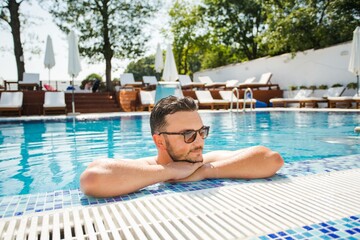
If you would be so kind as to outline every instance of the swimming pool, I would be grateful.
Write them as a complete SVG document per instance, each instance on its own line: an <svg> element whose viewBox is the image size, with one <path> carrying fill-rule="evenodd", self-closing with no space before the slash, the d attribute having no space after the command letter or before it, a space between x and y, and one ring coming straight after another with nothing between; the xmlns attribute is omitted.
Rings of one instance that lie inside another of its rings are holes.
<svg viewBox="0 0 360 240"><path fill-rule="evenodd" d="M156 154L156 149L151 139L148 114L140 116L127 116L105 119L93 119L70 121L63 120L55 121L35 121L11 123L0 123L0 196L31 194L79 188L79 175L93 159L104 157L109 158L137 158ZM353 132L354 127L360 125L359 113L293 112L261 112L245 114L213 113L201 113L204 124L211 126L210 133L205 146L204 152L222 149L233 150L260 144L271 148L281 153L286 162L291 162L337 156L360 154L360 138Z"/></svg>

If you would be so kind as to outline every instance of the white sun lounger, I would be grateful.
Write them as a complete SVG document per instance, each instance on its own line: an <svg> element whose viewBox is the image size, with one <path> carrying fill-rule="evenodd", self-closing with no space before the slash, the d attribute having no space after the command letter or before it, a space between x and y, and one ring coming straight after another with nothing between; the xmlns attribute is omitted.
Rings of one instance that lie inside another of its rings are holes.
<svg viewBox="0 0 360 240"><path fill-rule="evenodd" d="M262 74L259 81L257 82L256 83L256 78L252 77L253 78L248 78L244 83L240 83L238 87L238 88L242 89L249 88L253 88L258 89L262 87L268 87L269 89L269 91L272 87L276 87L276 89L280 89L279 85L277 84L272 84L271 82L272 74L271 72L267 72Z"/></svg>
<svg viewBox="0 0 360 240"><path fill-rule="evenodd" d="M34 88L34 86L37 90L41 90L42 88L42 84L40 80L40 75L37 73L25 73L24 71L23 76L23 80L18 82L19 90L25 89L30 90L30 89L33 90Z"/></svg>
<svg viewBox="0 0 360 240"><path fill-rule="evenodd" d="M213 82L211 78L208 76L199 76L198 78L201 83L205 84L205 86L204 87L208 89L211 88L222 88L226 87L226 83L224 82Z"/></svg>
<svg viewBox="0 0 360 240"><path fill-rule="evenodd" d="M204 88L205 84L204 83L194 82L191 80L190 76L186 75L179 75L179 81L182 89L199 89Z"/></svg>
<svg viewBox="0 0 360 240"><path fill-rule="evenodd" d="M214 107L218 107L221 106L225 108L226 109L228 109L230 102L222 99L214 99L211 94L209 90L204 90L200 91L195 91L196 96L198 101L199 107L204 106L210 106L211 109L214 109Z"/></svg>
<svg viewBox="0 0 360 240"><path fill-rule="evenodd" d="M19 116L21 116L21 112L23 103L23 92L3 92L1 93L0 104L0 112L3 112L14 111L18 112Z"/></svg>
<svg viewBox="0 0 360 240"><path fill-rule="evenodd" d="M57 111L62 110L66 113L67 112L65 100L65 93L63 92L45 92L43 108L43 112L44 116L46 113L46 111Z"/></svg>
<svg viewBox="0 0 360 240"><path fill-rule="evenodd" d="M125 73L120 75L120 83L121 87L125 88L129 87L133 88L134 87L142 87L143 83L141 82L136 82L132 73Z"/></svg>
<svg viewBox="0 0 360 240"><path fill-rule="evenodd" d="M148 108L148 111L151 111L154 106L155 102L155 90L151 91L146 91L140 90L140 100L142 108Z"/></svg>

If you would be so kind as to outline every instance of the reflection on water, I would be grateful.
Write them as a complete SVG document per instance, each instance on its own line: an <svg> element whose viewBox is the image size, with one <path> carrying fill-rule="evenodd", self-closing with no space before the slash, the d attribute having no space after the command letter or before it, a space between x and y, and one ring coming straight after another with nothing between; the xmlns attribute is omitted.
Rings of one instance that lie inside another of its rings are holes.
<svg viewBox="0 0 360 240"><path fill-rule="evenodd" d="M130 116L110 119L54 122L31 122L11 124L0 124L0 196L53 191L59 189L73 189L79 187L79 177L81 173L91 161L97 158L137 158L156 155L157 151L153 142L149 125L149 116ZM354 131L354 127L360 125L360 120L357 114L335 113L276 112L251 113L201 113L204 124L210 126L210 133L205 143L205 152L222 149L233 150L258 145L263 145L271 148L281 153L287 162L326 157L356 154L360 154L359 137Z"/></svg>

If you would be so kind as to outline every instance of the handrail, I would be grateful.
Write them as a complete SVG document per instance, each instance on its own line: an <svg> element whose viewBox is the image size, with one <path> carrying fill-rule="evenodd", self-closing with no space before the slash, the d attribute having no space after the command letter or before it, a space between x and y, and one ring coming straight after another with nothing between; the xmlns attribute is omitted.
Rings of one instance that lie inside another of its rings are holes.
<svg viewBox="0 0 360 240"><path fill-rule="evenodd" d="M247 93L250 92L250 109L252 112L253 108L253 93L251 89L252 88L247 88L244 93L244 100L243 107L243 111L246 111L246 107Z"/></svg>
<svg viewBox="0 0 360 240"><path fill-rule="evenodd" d="M239 109L239 92L237 88L233 88L232 91L230 102L230 112L232 112L233 104L233 96L234 94L232 93L236 92L236 96L237 100L236 101L237 113Z"/></svg>

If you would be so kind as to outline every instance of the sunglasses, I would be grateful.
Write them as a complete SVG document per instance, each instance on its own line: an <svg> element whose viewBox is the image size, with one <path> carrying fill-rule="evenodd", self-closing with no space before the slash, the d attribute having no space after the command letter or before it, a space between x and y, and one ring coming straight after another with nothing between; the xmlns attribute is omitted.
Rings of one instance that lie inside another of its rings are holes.
<svg viewBox="0 0 360 240"><path fill-rule="evenodd" d="M203 140L204 139L208 136L209 132L209 126L204 126L197 130L187 130L183 132L161 132L157 134L159 135L163 134L170 135L183 135L184 137L184 142L186 143L190 143L194 142L197 136L197 134L198 132L200 136Z"/></svg>

